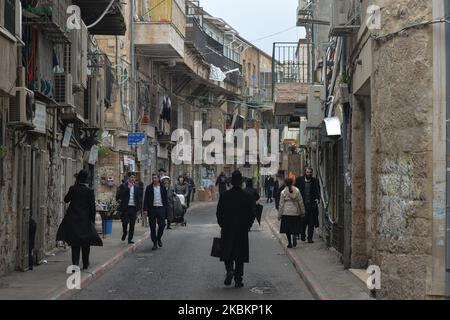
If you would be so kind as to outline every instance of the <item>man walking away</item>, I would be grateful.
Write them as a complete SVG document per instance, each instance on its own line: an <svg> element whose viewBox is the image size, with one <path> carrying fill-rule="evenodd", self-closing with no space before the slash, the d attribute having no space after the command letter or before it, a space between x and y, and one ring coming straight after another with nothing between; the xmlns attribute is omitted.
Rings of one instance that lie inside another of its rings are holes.
<svg viewBox="0 0 450 320"><path fill-rule="evenodd" d="M225 264L227 275L226 273L225 285L230 286L234 277L236 288L243 288L244 263L249 263L249 241L248 234L255 218L255 200L241 188L242 184L242 175L239 171L235 171L232 176L232 189L222 194L219 201L217 209L217 215L218 223L221 228L221 259Z"/></svg>
<svg viewBox="0 0 450 320"><path fill-rule="evenodd" d="M267 203L273 203L273 192L275 184L275 180L272 176L268 178L267 184L267 188L266 192L267 196Z"/></svg>
<svg viewBox="0 0 450 320"><path fill-rule="evenodd" d="M128 234L128 243L133 245L134 230L137 217L137 213L141 210L142 206L142 196L141 189L136 184L136 178L134 174L129 175L128 183L124 186L120 196L120 212L122 212L122 224L123 230L122 241L126 241L125 240Z"/></svg>
<svg viewBox="0 0 450 320"><path fill-rule="evenodd" d="M222 173L217 177L216 182L216 188L218 185L219 189L219 194L221 195L227 191L227 186L228 188L229 184L225 175L224 172L220 172Z"/></svg>
<svg viewBox="0 0 450 320"><path fill-rule="evenodd" d="M320 203L320 185L318 179L313 177L313 168L306 168L304 177L298 178L296 182L296 186L300 191L303 198L306 211L306 215L302 222L301 239L304 243L306 240L306 229L308 229L308 243L314 243L313 238L314 233L314 229L319 227L319 211L318 206Z"/></svg>
<svg viewBox="0 0 450 320"><path fill-rule="evenodd" d="M275 182L274 191L275 206L277 210L279 210L281 193L285 188L285 172L281 170L280 170L277 175L277 181Z"/></svg>
<svg viewBox="0 0 450 320"><path fill-rule="evenodd" d="M157 250L158 248L163 246L162 242L162 238L164 231L165 225L165 221L167 217L168 200L166 188L160 184L160 178L158 174L153 174L152 179L152 184L148 186L145 193L144 202L144 212L148 215L150 227L151 234L151 238L154 245L152 250ZM158 224L158 231L156 231L156 224Z"/></svg>

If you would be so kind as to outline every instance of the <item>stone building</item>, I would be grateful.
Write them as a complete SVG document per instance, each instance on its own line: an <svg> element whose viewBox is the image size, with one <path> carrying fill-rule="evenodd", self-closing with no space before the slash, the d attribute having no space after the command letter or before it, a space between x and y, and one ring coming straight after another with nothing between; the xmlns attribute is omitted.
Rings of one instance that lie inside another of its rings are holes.
<svg viewBox="0 0 450 320"><path fill-rule="evenodd" d="M56 232L65 212L64 195L75 180L74 173L85 167L95 177L95 152L99 133L103 124L103 110L110 105L108 84L113 80L108 68L108 62L96 45L95 35L110 32L120 33L120 2L115 3L112 10L93 28L88 31L86 25L94 21L80 19L80 29L69 30L65 27L67 22L67 6L77 3L84 12L88 4L91 13L102 12L102 4L91 5L82 1L42 1L38 3L27 1L6 0L0 2L0 33L1 49L7 59L0 63L0 71L7 76L0 81L1 93L1 131L2 147L1 172L0 257L0 275L15 270L27 271L35 264L40 264L56 246ZM30 247L32 231L33 220L35 224L34 248ZM111 28L111 19L115 20L118 29Z"/></svg>
<svg viewBox="0 0 450 320"><path fill-rule="evenodd" d="M381 269L382 287L376 297L400 299L442 298L450 296L448 271L448 235L445 231L448 217L446 187L446 110L448 105L446 87L448 59L448 29L442 19L448 16L449 2L441 0L425 1L418 0L390 1L300 1L297 25L306 27L316 53L311 70L314 74L307 105L308 111L310 164L315 168L323 188L323 235L328 244L337 250L347 268L366 268L370 265L378 265ZM331 134L323 121L325 117L340 124L340 135ZM322 121L316 122L315 109L322 115Z"/></svg>

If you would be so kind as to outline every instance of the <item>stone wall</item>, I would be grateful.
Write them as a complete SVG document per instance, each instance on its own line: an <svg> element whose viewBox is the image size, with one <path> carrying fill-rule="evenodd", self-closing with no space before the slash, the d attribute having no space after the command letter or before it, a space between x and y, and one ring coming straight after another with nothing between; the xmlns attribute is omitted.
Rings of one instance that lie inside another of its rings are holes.
<svg viewBox="0 0 450 320"><path fill-rule="evenodd" d="M13 146L12 143L13 140L10 134L10 132L6 130L5 144L7 151L6 157L0 161L3 171L3 175L0 179L0 276L5 274L10 271L14 270L15 266L15 262L17 241L17 209L14 205L13 184L13 167L14 159L12 151ZM2 110L2 103L1 99L5 99L0 97L0 110ZM0 121L5 118L0 116Z"/></svg>
<svg viewBox="0 0 450 320"><path fill-rule="evenodd" d="M382 284L381 297L398 299L424 298L426 293L426 284L427 270L430 266L432 243L432 188L433 184L432 153L432 132L433 94L432 77L433 53L432 30L430 26L410 30L391 39L383 39L375 42L373 49L374 66L372 90L373 192L373 212L375 216L376 236L372 254L375 264L380 265L382 273ZM431 1L404 1L373 1L382 5L382 29L379 34L387 34L398 30L407 25L432 19Z"/></svg>

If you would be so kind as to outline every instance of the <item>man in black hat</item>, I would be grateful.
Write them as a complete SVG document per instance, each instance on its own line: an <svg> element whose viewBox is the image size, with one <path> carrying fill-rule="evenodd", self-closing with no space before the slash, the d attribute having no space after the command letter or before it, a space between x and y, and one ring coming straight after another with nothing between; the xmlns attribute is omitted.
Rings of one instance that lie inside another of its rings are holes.
<svg viewBox="0 0 450 320"><path fill-rule="evenodd" d="M256 210L255 201L252 197L242 189L243 180L242 175L239 171L235 171L232 175L232 189L223 193L220 198L217 209L217 215L218 223L221 228L221 259L225 264L227 275L226 273L225 285L230 286L234 277L236 288L243 288L244 263L249 263L249 241L248 234L254 222Z"/></svg>
<svg viewBox="0 0 450 320"><path fill-rule="evenodd" d="M274 185L274 189L273 194L275 201L275 206L277 210L279 209L281 192L285 189L285 171L281 170L279 170L276 177L277 179Z"/></svg>
<svg viewBox="0 0 450 320"><path fill-rule="evenodd" d="M163 168L161 168L158 170L159 178L162 179L162 177L166 176L166 170Z"/></svg>

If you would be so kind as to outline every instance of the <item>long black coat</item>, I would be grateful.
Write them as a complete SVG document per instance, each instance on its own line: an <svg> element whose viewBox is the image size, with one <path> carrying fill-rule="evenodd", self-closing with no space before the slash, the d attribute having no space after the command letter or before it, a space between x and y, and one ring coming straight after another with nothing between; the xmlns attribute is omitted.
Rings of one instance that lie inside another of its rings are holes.
<svg viewBox="0 0 450 320"><path fill-rule="evenodd" d="M95 228L95 224L96 208L94 191L85 185L81 184L77 184L69 188L69 191L65 197L65 202L70 204L66 214L58 230L56 240L65 242L72 246L103 246L102 241L98 235Z"/></svg>
<svg viewBox="0 0 450 320"><path fill-rule="evenodd" d="M318 179L314 178L311 178L310 204L309 206L305 203L306 215L306 220L313 219L316 228L320 226L319 221L319 209L316 200L320 201L321 197L320 192L320 185ZM305 201L305 178L300 176L296 181L296 187L300 190L302 197Z"/></svg>
<svg viewBox="0 0 450 320"><path fill-rule="evenodd" d="M130 200L130 189L128 185L129 184L124 184L120 186L119 197L120 205L118 210L122 212L126 211L128 209L128 205ZM138 211L142 209L143 193L142 195L143 191L138 185L134 185L134 198L136 210Z"/></svg>
<svg viewBox="0 0 450 320"><path fill-rule="evenodd" d="M280 186L278 181L277 180L274 184L274 192L273 196L275 200L275 207L278 211L279 210L281 194L284 189L285 189L285 185L284 184Z"/></svg>
<svg viewBox="0 0 450 320"><path fill-rule="evenodd" d="M222 229L221 256L221 261L226 261L233 260L246 263L249 263L249 242L248 233L255 219L256 208L254 198L239 187L235 187L224 193L220 198L217 209L217 215L218 223Z"/></svg>

